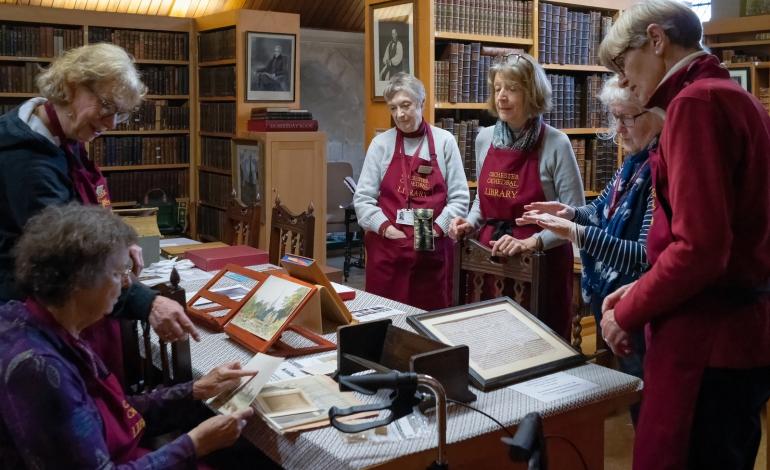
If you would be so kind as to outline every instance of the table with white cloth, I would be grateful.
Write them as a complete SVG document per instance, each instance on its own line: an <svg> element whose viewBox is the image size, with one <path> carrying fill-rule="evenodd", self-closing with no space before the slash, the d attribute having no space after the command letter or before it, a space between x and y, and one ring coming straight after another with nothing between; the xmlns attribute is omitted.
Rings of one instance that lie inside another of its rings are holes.
<svg viewBox="0 0 770 470"><path fill-rule="evenodd" d="M567 470L584 468L577 451L581 453L589 469L603 469L604 419L612 413L623 410L640 398L641 382L638 378L592 364L586 364L563 371L598 385L590 390L545 403L506 386L486 393L471 387L477 398L471 405L496 418L512 432L527 413L536 412L543 416L550 468ZM349 442L342 433L329 426L313 430L282 435L272 430L258 417L252 418L244 431L244 436L269 457L286 469L327 469L392 468L401 470L426 468L436 457L437 438L434 413L428 413L430 435L392 442ZM447 459L451 468L520 468L509 462L507 447L499 439L507 435L490 419L472 410L453 405L448 410L447 433ZM244 363L255 354L228 338L225 333L217 333L200 326L201 342L191 341L193 373L197 377L225 362L238 360ZM413 331L406 321L407 316L423 311L379 296L357 290L355 299L345 302L351 311L382 305L407 313L391 317L395 326ZM181 284L188 292L195 292L205 284L204 280L186 282L183 278ZM383 398L356 394L361 401L369 402ZM336 342L336 334L328 334L326 338ZM253 267L264 271L265 266Z"/></svg>

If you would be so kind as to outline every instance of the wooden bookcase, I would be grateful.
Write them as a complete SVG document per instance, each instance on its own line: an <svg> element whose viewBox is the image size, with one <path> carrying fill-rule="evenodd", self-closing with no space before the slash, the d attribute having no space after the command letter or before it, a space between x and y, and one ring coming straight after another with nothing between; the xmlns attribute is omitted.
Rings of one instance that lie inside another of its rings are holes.
<svg viewBox="0 0 770 470"><path fill-rule="evenodd" d="M705 45L711 49L713 53L722 59L724 64L736 77L741 79L741 83L762 102L766 110L770 113L770 15L719 19L704 23Z"/></svg>
<svg viewBox="0 0 770 470"><path fill-rule="evenodd" d="M195 154L195 143L189 137L197 116L190 103L195 100L190 58L195 46L191 42L192 23L188 19L126 14L117 15L106 13L0 4L0 48L4 53L0 58L0 68L17 67L17 78L0 91L0 112L8 111L25 100L37 95L34 80L38 65L45 66L64 50L84 44L107 41L124 47L137 58L136 62L150 89L146 102L130 121L96 139L88 150L109 180L114 205L118 207L140 203L149 189L160 188L184 206L194 197L191 184L190 157ZM132 28L125 25L137 25L141 28Z"/></svg>
<svg viewBox="0 0 770 470"><path fill-rule="evenodd" d="M494 0L470 1L431 0L414 2L416 30L415 47L415 74L426 86L427 94L424 111L425 118L437 126L443 118L451 118L455 123L477 121L483 126L494 124L494 119L486 111L486 100L480 97L474 102L454 102L438 98L437 61L448 60L447 48L451 48L451 43L470 46L474 43L485 46L522 49L537 59L541 55L540 26L540 12L552 5L583 14L596 10L602 16L613 17L631 1L595 0L514 2L521 6L508 11L501 21L503 34L480 21L479 7L513 3ZM391 127L391 119L386 103L373 100L373 81L372 6L387 4L388 0L365 0L365 92L366 108L365 141L370 142L378 129ZM547 74L563 76L585 87L589 77L609 73L607 69L592 62L580 64L565 64L542 61ZM576 147L581 140L588 149L587 158L592 161L591 146L596 147L597 133L605 130L600 124L605 119L594 119L590 127L585 125L585 119L582 115L574 127L559 126L570 138ZM448 28L444 15L449 4L456 9L467 5L467 8L454 11L453 15L461 18L454 22L474 20L461 17L465 14L475 17L476 32L483 31L488 34L475 34L473 28ZM623 157L615 145L604 151L604 155L609 156L611 168L605 169L603 179L610 178ZM470 187L475 187L475 160L466 161ZM465 148L466 159L473 154L473 134L466 131ZM524 25L518 29L509 26L511 15L524 19ZM605 181L597 182L586 194L594 197L603 187ZM593 78L595 87L601 84L601 79ZM585 96L579 106L586 108ZM486 77L480 66L479 74ZM555 109L560 103L555 99ZM584 162L581 171L587 167Z"/></svg>

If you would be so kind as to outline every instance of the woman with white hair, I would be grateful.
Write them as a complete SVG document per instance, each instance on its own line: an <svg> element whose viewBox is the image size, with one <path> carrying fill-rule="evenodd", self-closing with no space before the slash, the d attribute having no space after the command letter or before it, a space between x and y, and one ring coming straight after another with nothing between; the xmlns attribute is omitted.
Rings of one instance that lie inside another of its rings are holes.
<svg viewBox="0 0 770 470"><path fill-rule="evenodd" d="M605 82L598 99L610 111L611 135L601 137L610 138L622 137L622 145L628 154L623 164L598 197L585 206L573 207L556 201L534 202L524 207L528 211L516 222L521 225L536 224L560 238L569 240L580 248L583 269L581 283L582 297L589 305L598 326L601 320L601 306L605 297L620 286L636 280L647 269L646 244L647 235L652 216L653 201L649 160L649 152L657 146L657 138L663 123L660 117L643 109L627 88L620 88L617 75ZM622 346L629 354L618 357L621 370L641 378L644 349L644 337L641 329L636 329L630 343ZM638 416L638 404L632 407L632 418L635 423Z"/></svg>
<svg viewBox="0 0 770 470"><path fill-rule="evenodd" d="M459 239L477 231L480 242L491 247L493 256L500 255L507 256L539 250L546 250L547 304L541 309L543 321L565 339L569 339L571 311L573 256L571 246L548 231L542 232L538 226L516 226L514 221L523 214L525 205L537 201L556 201L572 206L582 206L584 202L583 186L576 160L569 140L564 133L544 123L541 115L551 108L551 87L543 69L532 56L523 53L501 56L490 69L488 79L492 92L488 102L488 111L498 118L496 125L480 130L475 144L477 159L478 193L469 214L455 219L450 228L450 236ZM491 290L487 281L484 294L489 297Z"/></svg>
<svg viewBox="0 0 770 470"><path fill-rule="evenodd" d="M458 146L452 134L425 122L422 115L425 98L425 88L417 78L403 72L392 77L383 94L396 127L374 137L368 149L354 198L354 202L359 225L365 230L366 260L366 291L426 310L445 308L451 304L452 292L453 243L446 235L451 220L467 211L469 200L469 191ZM415 209L432 209L432 223L426 227L418 221L415 229ZM427 249L415 249L424 245Z"/></svg>
<svg viewBox="0 0 770 470"><path fill-rule="evenodd" d="M634 448L634 469L752 469L760 438L759 413L770 395L770 124L770 118L757 99L731 80L717 58L701 48L702 24L692 9L675 0L647 0L624 11L603 41L599 52L602 63L620 74L620 84L627 87L649 111L666 116L658 148L650 157L654 192L653 221L647 239L647 255L652 268L636 282L618 289L604 300L602 330L610 347L621 355L630 331L646 325L649 333L645 363L643 398Z"/></svg>
<svg viewBox="0 0 770 470"><path fill-rule="evenodd" d="M36 82L42 96L30 99L0 118L0 303L22 297L15 283L12 251L27 220L48 206L65 204L72 201L110 208L110 197L106 180L94 162L88 158L85 144L129 118L131 112L141 103L146 91L131 57L121 48L111 44L101 43L72 49L56 59L37 76ZM197 340L197 332L179 304L138 283L133 283L123 293L115 309L116 315L107 317L84 331L83 336L117 376L122 377L122 351L119 325L114 316L122 316L149 321L160 337L168 342L182 339L190 332ZM140 247L134 243L130 250L134 273L138 274L143 265Z"/></svg>

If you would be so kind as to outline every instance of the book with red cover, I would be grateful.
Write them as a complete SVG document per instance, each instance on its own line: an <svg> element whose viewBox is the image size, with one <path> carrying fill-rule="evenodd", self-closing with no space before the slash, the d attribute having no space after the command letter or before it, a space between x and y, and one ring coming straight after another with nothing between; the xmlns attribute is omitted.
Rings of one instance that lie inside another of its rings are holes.
<svg viewBox="0 0 770 470"><path fill-rule="evenodd" d="M198 268L207 271L219 270L229 263L241 266L249 266L269 263L269 257L267 251L243 245L231 246L190 251L186 254L186 258L193 262Z"/></svg>
<svg viewBox="0 0 770 470"><path fill-rule="evenodd" d="M303 132L318 131L318 120L274 120L264 119L258 120L250 119L247 124L247 130L254 132L292 131Z"/></svg>

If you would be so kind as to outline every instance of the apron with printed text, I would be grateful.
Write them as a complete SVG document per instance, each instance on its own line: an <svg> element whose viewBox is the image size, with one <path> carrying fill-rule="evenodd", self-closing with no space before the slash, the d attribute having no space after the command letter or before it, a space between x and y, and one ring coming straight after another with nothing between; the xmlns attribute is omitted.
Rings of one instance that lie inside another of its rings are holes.
<svg viewBox="0 0 770 470"><path fill-rule="evenodd" d="M502 221L510 222L510 230L506 233L518 239L525 239L542 230L536 225L517 226L514 221L524 213L524 205L534 202L545 200L539 169L539 157L546 126L542 124L537 142L531 150L505 149L498 149L491 145L478 177L478 193L481 215L487 222L481 227L478 238L480 243L489 247L496 229L494 224L489 222ZM573 273L573 256L571 244L567 243L547 250L545 260L546 284L540 287L547 290L545 305L540 308L540 319L563 338L569 340L570 331ZM489 295L492 280L490 276L485 282L485 292ZM528 292L524 302L529 303Z"/></svg>
<svg viewBox="0 0 770 470"><path fill-rule="evenodd" d="M83 205L99 205L105 208L111 208L111 202L106 179L94 162L88 159L86 151L82 143L67 138L61 126L58 116L50 102L46 102L44 107L50 122L52 132L60 141L60 147L66 154L70 179L76 197ZM121 334L119 321L106 317L82 332L81 336L99 356L110 371L122 380L123 376L123 358Z"/></svg>
<svg viewBox="0 0 770 470"><path fill-rule="evenodd" d="M448 237L442 236L434 239L435 251L414 251L414 230L412 226L396 223L397 210L407 208L433 208L434 220L445 207L448 192L446 182L439 168L432 133L429 125L425 124L425 137L429 146L431 172L425 176L418 171L419 166L425 166L428 162L419 157L419 149L411 156L404 154L404 135L397 130L396 144L391 162L382 180L378 204L392 225L405 233L407 238L392 240L371 231L365 234L366 256L366 291L425 310L433 310L447 307L451 304L452 289L453 243Z"/></svg>

